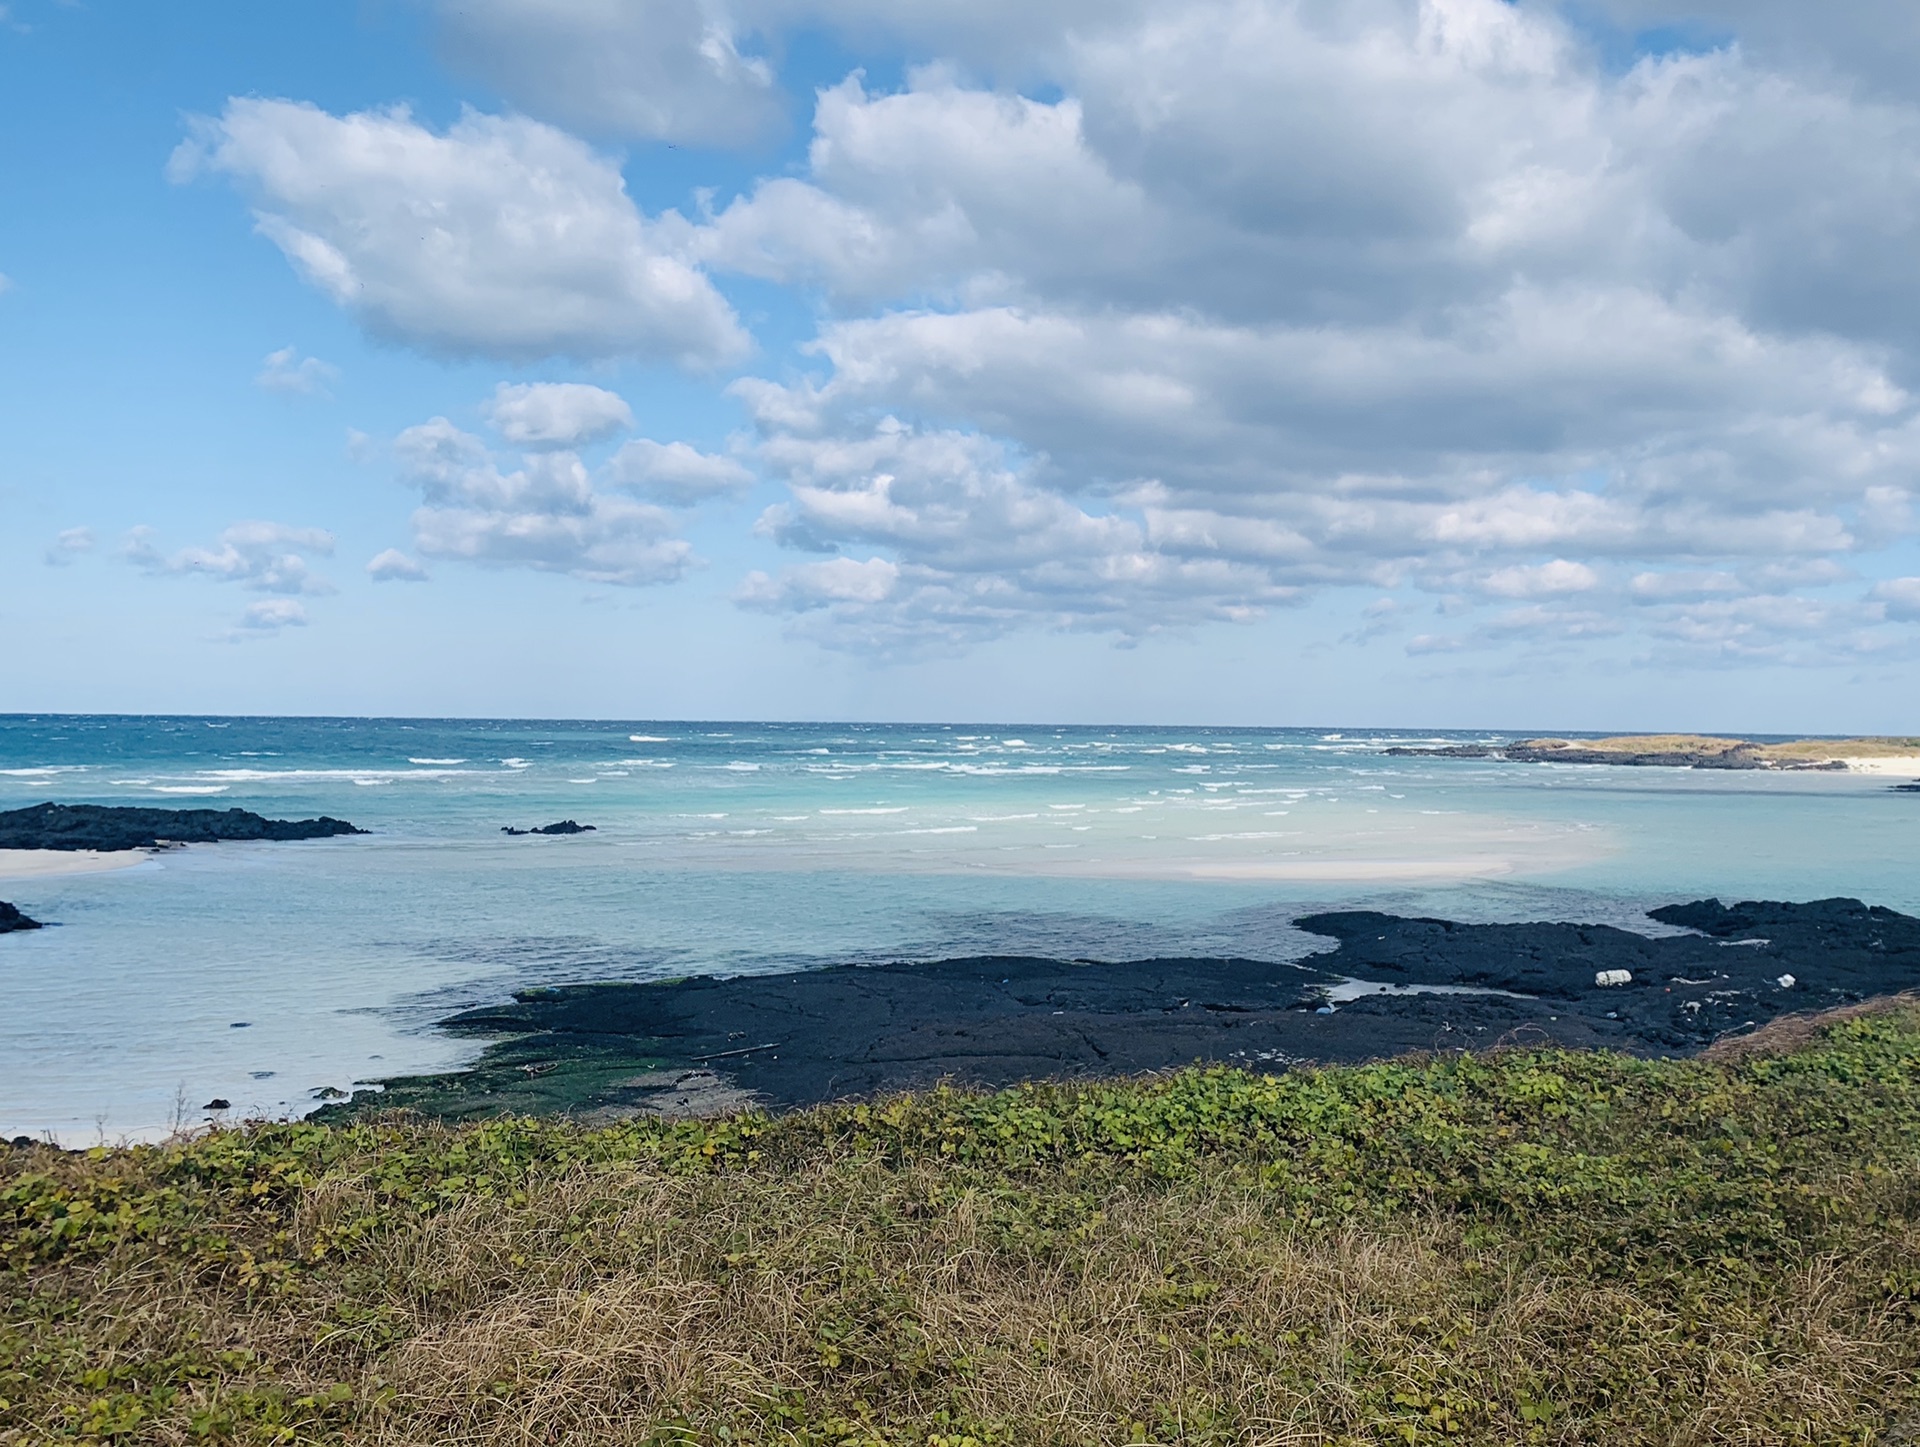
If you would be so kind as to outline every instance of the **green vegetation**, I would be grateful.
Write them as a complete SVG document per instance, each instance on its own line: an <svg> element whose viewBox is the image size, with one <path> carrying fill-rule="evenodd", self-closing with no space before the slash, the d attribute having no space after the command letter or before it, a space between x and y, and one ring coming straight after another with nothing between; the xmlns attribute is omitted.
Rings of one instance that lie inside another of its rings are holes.
<svg viewBox="0 0 1920 1447"><path fill-rule="evenodd" d="M450 1126L408 1118L222 1130L177 1145L69 1155L41 1148L0 1157L0 1243L8 1302L0 1327L0 1442L381 1442L914 1444L1219 1443L1893 1443L1920 1425L1920 1009L1908 1004L1781 1034L1781 1052L1682 1063L1555 1051L1448 1057L1264 1077L1211 1068L1150 1080L918 1097L769 1118L628 1122L603 1129L516 1119Z"/></svg>

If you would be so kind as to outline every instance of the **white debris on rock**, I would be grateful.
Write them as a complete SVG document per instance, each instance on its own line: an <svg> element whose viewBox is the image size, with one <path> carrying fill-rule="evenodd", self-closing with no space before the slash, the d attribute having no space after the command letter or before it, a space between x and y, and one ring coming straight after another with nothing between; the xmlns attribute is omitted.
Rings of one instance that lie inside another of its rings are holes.
<svg viewBox="0 0 1920 1447"><path fill-rule="evenodd" d="M1616 987L1631 984L1633 977L1631 971L1623 969L1607 969L1596 972L1594 982L1597 987Z"/></svg>
<svg viewBox="0 0 1920 1447"><path fill-rule="evenodd" d="M1793 988L1797 982L1795 976L1789 972L1778 977L1776 983L1782 990Z"/></svg>

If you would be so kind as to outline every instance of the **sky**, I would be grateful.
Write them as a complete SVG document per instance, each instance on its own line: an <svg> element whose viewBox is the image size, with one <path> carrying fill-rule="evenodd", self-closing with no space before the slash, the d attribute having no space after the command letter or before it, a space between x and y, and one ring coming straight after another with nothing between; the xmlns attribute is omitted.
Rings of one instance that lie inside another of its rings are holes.
<svg viewBox="0 0 1920 1447"><path fill-rule="evenodd" d="M1893 0L523 0L5 1L0 23L0 710L1113 722L1920 733L1920 6Z"/></svg>

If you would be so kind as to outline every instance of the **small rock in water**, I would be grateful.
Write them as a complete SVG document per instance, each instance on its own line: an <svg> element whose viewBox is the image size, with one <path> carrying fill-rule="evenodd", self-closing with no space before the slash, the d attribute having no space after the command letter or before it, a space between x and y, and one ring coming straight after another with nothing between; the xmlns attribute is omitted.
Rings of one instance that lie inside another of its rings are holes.
<svg viewBox="0 0 1920 1447"><path fill-rule="evenodd" d="M208 1111L225 1111L231 1108L231 1103L224 1098L215 1097L204 1105L202 1109Z"/></svg>
<svg viewBox="0 0 1920 1447"><path fill-rule="evenodd" d="M41 923L29 918L14 906L0 900L0 934L19 931L37 930L43 927Z"/></svg>
<svg viewBox="0 0 1920 1447"><path fill-rule="evenodd" d="M545 835L571 835L589 832L596 832L596 826L580 824L572 819L567 819L544 826L540 826L530 829L521 829L503 825L501 832L510 836Z"/></svg>
<svg viewBox="0 0 1920 1447"><path fill-rule="evenodd" d="M251 1022L246 1022L230 1022L229 1028L235 1029L250 1028Z"/></svg>
<svg viewBox="0 0 1920 1447"><path fill-rule="evenodd" d="M318 1088L310 1092L312 1098L320 1100L340 1100L349 1098L349 1092L332 1086Z"/></svg>
<svg viewBox="0 0 1920 1447"><path fill-rule="evenodd" d="M1621 969L1604 969L1596 972L1594 979L1596 987L1607 988L1625 986L1632 982L1633 976L1631 970Z"/></svg>

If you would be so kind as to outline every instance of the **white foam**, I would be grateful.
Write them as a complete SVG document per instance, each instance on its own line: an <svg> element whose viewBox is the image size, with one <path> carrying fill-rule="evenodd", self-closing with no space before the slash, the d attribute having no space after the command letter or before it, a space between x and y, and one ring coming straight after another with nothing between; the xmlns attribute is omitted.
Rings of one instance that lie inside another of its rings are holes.
<svg viewBox="0 0 1920 1447"><path fill-rule="evenodd" d="M287 769L281 770L242 768L203 770L197 776L200 780L240 783L297 781L346 781L363 785L369 782L386 782L401 779L431 779L470 771L430 769Z"/></svg>
<svg viewBox="0 0 1920 1447"><path fill-rule="evenodd" d="M457 766L469 762L464 758L419 758L409 757L408 762L413 765L422 766L441 766L446 767Z"/></svg>
<svg viewBox="0 0 1920 1447"><path fill-rule="evenodd" d="M227 792L229 786L224 785L159 785L149 786L153 792L162 794L199 796L216 795Z"/></svg>
<svg viewBox="0 0 1920 1447"><path fill-rule="evenodd" d="M673 742L669 737L634 734L629 734L629 741L636 742L656 743L663 742Z"/></svg>
<svg viewBox="0 0 1920 1447"><path fill-rule="evenodd" d="M891 807L846 808L824 809L817 811L822 815L888 815L907 812L907 806Z"/></svg>

